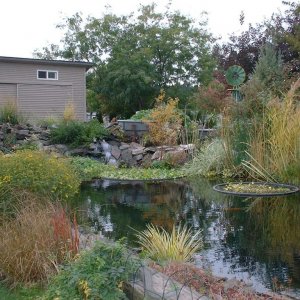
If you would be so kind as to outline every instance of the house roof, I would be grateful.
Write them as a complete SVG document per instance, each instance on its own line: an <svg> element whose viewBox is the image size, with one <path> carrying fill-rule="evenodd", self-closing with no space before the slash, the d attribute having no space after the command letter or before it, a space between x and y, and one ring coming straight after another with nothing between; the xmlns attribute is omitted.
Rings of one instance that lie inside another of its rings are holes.
<svg viewBox="0 0 300 300"><path fill-rule="evenodd" d="M0 56L0 62L7 62L18 63L48 65L59 65L83 67L87 70L91 68L94 64L92 63L80 61L75 61L57 60L37 59L30 58L10 57Z"/></svg>

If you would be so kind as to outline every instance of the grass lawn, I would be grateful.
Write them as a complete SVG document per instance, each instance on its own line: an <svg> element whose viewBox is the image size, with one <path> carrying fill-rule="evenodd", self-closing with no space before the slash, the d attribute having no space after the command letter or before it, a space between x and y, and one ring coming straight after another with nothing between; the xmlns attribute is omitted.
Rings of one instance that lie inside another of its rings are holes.
<svg viewBox="0 0 300 300"><path fill-rule="evenodd" d="M43 290L42 289L37 287L27 288L19 288L12 290L8 289L3 283L0 283L0 299L3 300L31 300L36 298L34 297L41 296L43 292Z"/></svg>

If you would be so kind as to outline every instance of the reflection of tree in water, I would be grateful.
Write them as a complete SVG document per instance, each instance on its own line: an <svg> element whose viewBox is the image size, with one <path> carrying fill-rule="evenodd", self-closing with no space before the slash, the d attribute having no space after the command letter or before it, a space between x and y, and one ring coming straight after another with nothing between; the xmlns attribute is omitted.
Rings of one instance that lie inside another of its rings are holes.
<svg viewBox="0 0 300 300"><path fill-rule="evenodd" d="M290 266L293 270L293 280L296 280L300 284L300 209L299 196L290 197L273 197L269 199L258 198L251 202L249 209L249 221L247 225L248 230L252 229L253 233L252 236L262 248L268 249L267 254L271 258L279 260ZM259 250L256 246L256 252Z"/></svg>
<svg viewBox="0 0 300 300"><path fill-rule="evenodd" d="M288 197L280 197L248 199L233 197L228 208L224 212L223 216L225 225L224 230L224 238L221 245L217 246L222 250L222 261L230 263L233 274L237 270L247 270L251 276L255 276L261 282L266 286L270 288L275 277L287 286L289 281L293 280L293 286L299 288L300 284L300 224L299 220L300 216L300 206L297 197L290 196Z"/></svg>

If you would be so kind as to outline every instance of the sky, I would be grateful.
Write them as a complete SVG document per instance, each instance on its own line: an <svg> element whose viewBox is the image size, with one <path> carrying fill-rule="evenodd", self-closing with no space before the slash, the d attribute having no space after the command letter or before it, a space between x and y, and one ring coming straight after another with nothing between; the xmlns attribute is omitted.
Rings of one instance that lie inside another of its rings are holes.
<svg viewBox="0 0 300 300"><path fill-rule="evenodd" d="M106 10L105 7L107 4L111 6L111 11L118 15L127 14L133 11L137 11L139 4L150 4L154 2L158 3L158 8L163 8L170 1L166 0L116 0L53 0L49 1L41 0L1 0L0 19L0 34L1 38L0 49L0 56L23 57L31 58L35 49L40 49L50 43L59 43L63 33L55 27L60 23L64 17L70 16L77 12L82 12L84 17L90 15L96 17L101 17ZM264 20L279 10L284 11L284 7L280 0L173 0L171 7L175 10L179 10L182 14L187 15L195 19L199 19L203 11L208 12L208 29L216 36L226 40L229 34L233 32L238 33L248 28L248 23L254 24ZM245 22L243 26L240 25L239 18L241 11L244 11L245 17Z"/></svg>

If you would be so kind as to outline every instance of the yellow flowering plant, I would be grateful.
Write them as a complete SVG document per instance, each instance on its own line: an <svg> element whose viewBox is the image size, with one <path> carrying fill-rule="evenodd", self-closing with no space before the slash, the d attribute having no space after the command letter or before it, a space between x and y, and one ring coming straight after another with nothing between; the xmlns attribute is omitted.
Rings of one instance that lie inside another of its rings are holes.
<svg viewBox="0 0 300 300"><path fill-rule="evenodd" d="M80 180L75 171L67 159L59 158L39 151L23 150L10 155L0 156L0 181L4 184L8 184L15 188L24 189L49 197L52 199L60 199L65 200L73 197L78 192L80 184Z"/></svg>

